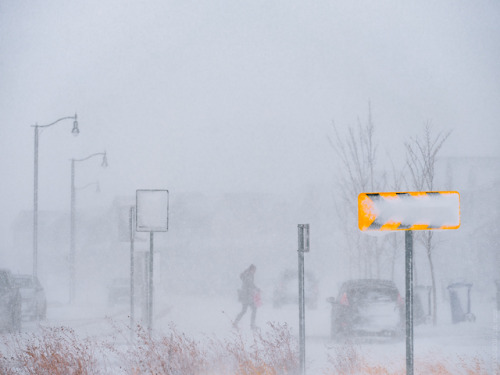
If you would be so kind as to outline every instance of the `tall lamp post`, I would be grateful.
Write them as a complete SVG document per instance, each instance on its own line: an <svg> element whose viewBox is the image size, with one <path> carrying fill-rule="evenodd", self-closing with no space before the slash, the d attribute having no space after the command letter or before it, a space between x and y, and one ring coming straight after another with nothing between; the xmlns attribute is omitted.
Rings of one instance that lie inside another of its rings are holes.
<svg viewBox="0 0 500 375"><path fill-rule="evenodd" d="M107 167L107 156L105 151L100 153L95 153L81 159L71 159L71 210L70 239L70 302L73 302L75 294L75 251L76 215L76 204L75 171L75 162L82 162L94 157L102 155L103 156L101 166L103 167Z"/></svg>
<svg viewBox="0 0 500 375"><path fill-rule="evenodd" d="M63 117L49 124L45 125L31 125L34 129L34 197L33 220L33 278L36 278L38 273L38 156L39 134L39 128L47 128L56 124L61 121L69 119L73 120L73 125L72 134L76 136L80 133L79 132L77 117L76 112L74 116L69 116Z"/></svg>

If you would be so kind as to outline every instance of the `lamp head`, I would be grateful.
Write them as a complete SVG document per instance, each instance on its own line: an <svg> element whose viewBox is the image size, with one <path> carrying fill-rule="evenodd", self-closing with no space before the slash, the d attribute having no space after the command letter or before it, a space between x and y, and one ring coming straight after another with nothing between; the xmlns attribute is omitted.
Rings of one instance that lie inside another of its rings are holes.
<svg viewBox="0 0 500 375"><path fill-rule="evenodd" d="M74 136L78 136L79 132L77 117L77 114L75 113L73 125L72 133Z"/></svg>
<svg viewBox="0 0 500 375"><path fill-rule="evenodd" d="M106 167L108 166L107 157L106 151L105 153L104 151L103 158L101 166L105 168Z"/></svg>

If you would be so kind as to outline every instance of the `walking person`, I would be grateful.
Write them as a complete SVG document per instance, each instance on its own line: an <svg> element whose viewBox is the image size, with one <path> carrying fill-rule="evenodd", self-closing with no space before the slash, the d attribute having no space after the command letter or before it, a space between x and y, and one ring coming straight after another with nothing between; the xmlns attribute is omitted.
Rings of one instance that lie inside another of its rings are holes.
<svg viewBox="0 0 500 375"><path fill-rule="evenodd" d="M252 264L240 274L240 278L242 281L242 287L238 291L238 298L242 305L242 309L236 318L233 324L234 327L237 328L238 324L241 319L246 313L249 306L251 310L251 328L254 329L256 328L255 324L257 308L260 306L260 289L256 287L254 281L254 277L256 270L256 266Z"/></svg>

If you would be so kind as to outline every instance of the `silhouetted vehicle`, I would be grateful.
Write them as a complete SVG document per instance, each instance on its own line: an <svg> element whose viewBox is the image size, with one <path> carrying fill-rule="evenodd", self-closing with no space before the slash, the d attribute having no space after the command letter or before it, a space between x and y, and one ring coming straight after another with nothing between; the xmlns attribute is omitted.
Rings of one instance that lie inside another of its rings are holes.
<svg viewBox="0 0 500 375"><path fill-rule="evenodd" d="M108 305L113 306L117 304L124 304L130 301L130 280L126 278L117 278L112 280L111 284L108 287Z"/></svg>
<svg viewBox="0 0 500 375"><path fill-rule="evenodd" d="M344 336L372 336L399 337L403 335L405 318L404 313L405 306L397 288L392 281L370 279L349 280L341 286L337 299L331 297L326 300L332 304L331 315L331 338L335 339Z"/></svg>
<svg viewBox="0 0 500 375"><path fill-rule="evenodd" d="M282 273L274 290L273 297L273 308L279 308L286 304L298 304L298 270L287 269ZM318 295L318 281L312 272L305 271L304 276L304 298L306 307L313 309L317 307Z"/></svg>
<svg viewBox="0 0 500 375"><path fill-rule="evenodd" d="M19 332L21 328L21 296L19 290L14 284L11 272L6 269L0 269L0 326L2 330L7 330L11 332Z"/></svg>
<svg viewBox="0 0 500 375"><path fill-rule="evenodd" d="M14 275L13 278L15 284L19 289L22 299L21 315L24 320L42 320L46 318L47 305L46 296L44 289L37 278L30 275Z"/></svg>

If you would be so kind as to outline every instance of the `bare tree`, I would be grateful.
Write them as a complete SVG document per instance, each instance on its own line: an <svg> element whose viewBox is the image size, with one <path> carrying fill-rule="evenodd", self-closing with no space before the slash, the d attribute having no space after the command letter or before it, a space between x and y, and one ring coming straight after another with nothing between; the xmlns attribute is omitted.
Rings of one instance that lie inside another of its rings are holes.
<svg viewBox="0 0 500 375"><path fill-rule="evenodd" d="M428 122L425 126L423 136L419 137L410 138L410 141L405 143L407 166L409 170L413 188L418 191L434 191L434 186L435 166L438 153L451 133L451 131L446 133L440 132L435 135L432 134L431 126ZM435 247L435 242L433 241L434 231L424 231L418 237L425 248L430 270L433 306L433 324L437 324L436 284L434 264L432 255Z"/></svg>
<svg viewBox="0 0 500 375"><path fill-rule="evenodd" d="M375 128L372 118L371 105L369 104L367 121L365 125L358 119L357 127L349 127L347 134L342 135L334 124L334 137L328 139L338 158L341 170L338 174L338 183L340 190L340 198L336 202L337 211L340 217L352 262L354 256L358 269L358 273L367 277L373 277L373 263L377 265L376 274L380 278L380 263L379 259L381 252L377 247L377 239L361 235L357 229L357 197L359 193L376 190L379 180L375 175L377 156L377 146L374 140Z"/></svg>

